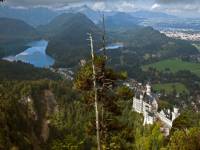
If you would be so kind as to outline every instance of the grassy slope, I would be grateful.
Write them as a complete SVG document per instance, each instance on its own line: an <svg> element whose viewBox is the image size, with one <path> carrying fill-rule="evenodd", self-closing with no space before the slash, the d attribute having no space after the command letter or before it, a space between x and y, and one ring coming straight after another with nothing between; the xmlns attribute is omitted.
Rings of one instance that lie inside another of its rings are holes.
<svg viewBox="0 0 200 150"><path fill-rule="evenodd" d="M146 65L141 68L144 70L146 70L150 67L155 68L160 71L164 71L167 67L168 68L173 72L176 72L182 70L188 70L197 75L200 76L200 64L198 63L192 63L183 61L179 59L166 59L168 60L163 60L156 63L150 64L151 65Z"/></svg>
<svg viewBox="0 0 200 150"><path fill-rule="evenodd" d="M174 88L175 88L178 93L182 93L184 91L188 93L188 89L181 83L166 83L164 84L155 84L153 85L153 89L157 91L165 90L165 91L167 94L172 93Z"/></svg>

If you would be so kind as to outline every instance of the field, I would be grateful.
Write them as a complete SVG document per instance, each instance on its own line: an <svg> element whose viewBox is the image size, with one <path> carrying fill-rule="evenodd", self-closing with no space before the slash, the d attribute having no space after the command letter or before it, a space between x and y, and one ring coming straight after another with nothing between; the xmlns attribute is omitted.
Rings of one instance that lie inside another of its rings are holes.
<svg viewBox="0 0 200 150"><path fill-rule="evenodd" d="M188 91L186 87L181 83L167 83L163 84L154 84L153 87L154 90L157 91L166 90L164 91L168 94L173 92L173 88L174 90L175 88L178 93L182 93L184 90L187 94L188 92Z"/></svg>
<svg viewBox="0 0 200 150"><path fill-rule="evenodd" d="M187 70L190 71L195 74L199 76L200 76L200 63L192 63L180 60L181 59L166 59L168 60L163 60L156 63L151 64L143 66L142 68L144 71L149 69L147 68L151 67L154 68L160 71L165 71L167 68L171 70L170 71L175 73L176 72L183 70Z"/></svg>

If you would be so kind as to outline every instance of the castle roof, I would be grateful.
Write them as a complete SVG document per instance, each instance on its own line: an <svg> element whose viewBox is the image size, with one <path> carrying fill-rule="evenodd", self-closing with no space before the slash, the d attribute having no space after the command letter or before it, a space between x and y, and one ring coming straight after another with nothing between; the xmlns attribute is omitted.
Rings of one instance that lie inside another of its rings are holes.
<svg viewBox="0 0 200 150"><path fill-rule="evenodd" d="M140 99L141 94L143 97L143 101L149 104L153 104L152 103L155 99L157 101L158 100L158 96L154 93L149 94L151 95L146 94L146 92L140 91L136 91L135 96L137 99Z"/></svg>

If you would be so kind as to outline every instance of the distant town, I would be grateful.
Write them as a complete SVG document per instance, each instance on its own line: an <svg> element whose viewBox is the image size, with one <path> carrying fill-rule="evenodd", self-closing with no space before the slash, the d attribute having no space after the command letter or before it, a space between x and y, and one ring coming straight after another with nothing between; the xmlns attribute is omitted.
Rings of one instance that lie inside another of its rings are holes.
<svg viewBox="0 0 200 150"><path fill-rule="evenodd" d="M200 32L194 32L196 33L191 32L179 31L175 31L171 30L173 31L167 30L169 31L161 31L161 33L165 34L167 36L172 38L185 40L194 41L200 41Z"/></svg>

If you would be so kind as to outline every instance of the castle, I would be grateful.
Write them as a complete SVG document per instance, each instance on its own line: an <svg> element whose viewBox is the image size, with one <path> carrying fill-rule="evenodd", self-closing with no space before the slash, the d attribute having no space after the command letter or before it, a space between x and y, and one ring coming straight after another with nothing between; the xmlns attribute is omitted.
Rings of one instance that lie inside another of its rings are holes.
<svg viewBox="0 0 200 150"><path fill-rule="evenodd" d="M146 84L146 86L145 87L135 82L134 84L135 85L125 84L134 90L135 91L135 95L133 98L133 105L132 107L134 111L144 115L143 116L144 118L143 125L149 124L153 124L156 121L160 121L162 124L162 129L165 134L168 135L170 130L172 126L173 121L181 114L179 114L179 110L178 108L174 108L172 112L168 109L163 109L165 110L158 111L158 102L159 98L156 94L151 92L151 88L150 84Z"/></svg>

